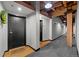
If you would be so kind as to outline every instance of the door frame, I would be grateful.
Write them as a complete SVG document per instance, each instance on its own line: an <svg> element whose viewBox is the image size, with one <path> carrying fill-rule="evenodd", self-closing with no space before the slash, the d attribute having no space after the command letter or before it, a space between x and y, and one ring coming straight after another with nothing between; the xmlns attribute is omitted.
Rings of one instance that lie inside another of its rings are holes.
<svg viewBox="0 0 79 59"><path fill-rule="evenodd" d="M26 45L26 17L22 16L18 16L8 13L8 29L7 27L8 31L8 52L10 50L9 47L9 16L17 17L21 18L25 18L24 27L24 45ZM13 49L13 48L12 47L12 49Z"/></svg>
<svg viewBox="0 0 79 59"><path fill-rule="evenodd" d="M43 41L43 20L40 20L40 42ZM42 24L41 23L42 23ZM42 25L42 26L41 26Z"/></svg>

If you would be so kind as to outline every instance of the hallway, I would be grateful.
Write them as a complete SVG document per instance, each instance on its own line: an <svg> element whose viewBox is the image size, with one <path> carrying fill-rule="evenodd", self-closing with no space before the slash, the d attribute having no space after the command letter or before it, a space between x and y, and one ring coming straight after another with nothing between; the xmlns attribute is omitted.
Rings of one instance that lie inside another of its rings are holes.
<svg viewBox="0 0 79 59"><path fill-rule="evenodd" d="M78 57L79 51L79 17L79 3L76 1L0 1L0 57L7 57L5 56L14 57L32 57ZM72 36L75 35L75 38ZM20 48L21 47L23 48Z"/></svg>
<svg viewBox="0 0 79 59"><path fill-rule="evenodd" d="M67 37L64 35L60 37L50 43L45 47L40 49L40 50L29 55L27 56L30 57L77 57L77 52L75 42L74 40L73 46L74 47L70 48L67 47L65 39Z"/></svg>

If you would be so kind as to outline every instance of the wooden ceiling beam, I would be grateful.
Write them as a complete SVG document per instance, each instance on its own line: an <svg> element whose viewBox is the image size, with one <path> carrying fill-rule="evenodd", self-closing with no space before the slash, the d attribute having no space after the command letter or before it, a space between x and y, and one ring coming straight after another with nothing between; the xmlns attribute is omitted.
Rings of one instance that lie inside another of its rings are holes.
<svg viewBox="0 0 79 59"><path fill-rule="evenodd" d="M51 12L52 14L52 16L57 16L66 15L63 13L68 12L66 10L68 9L62 6L60 7L58 7L54 10L56 11ZM77 5L74 5L70 8L72 8L72 12L73 11L77 9ZM70 9L70 11L71 11L71 10Z"/></svg>
<svg viewBox="0 0 79 59"><path fill-rule="evenodd" d="M77 4L77 1L74 1L74 4Z"/></svg>
<svg viewBox="0 0 79 59"><path fill-rule="evenodd" d="M66 9L67 6L67 1L63 1L63 4Z"/></svg>
<svg viewBox="0 0 79 59"><path fill-rule="evenodd" d="M43 11L39 12L43 15L47 16L47 17L51 18L51 16L49 16L49 14Z"/></svg>
<svg viewBox="0 0 79 59"><path fill-rule="evenodd" d="M61 7L56 8L54 12L52 12L52 16L59 16L64 15L65 8L61 6Z"/></svg>

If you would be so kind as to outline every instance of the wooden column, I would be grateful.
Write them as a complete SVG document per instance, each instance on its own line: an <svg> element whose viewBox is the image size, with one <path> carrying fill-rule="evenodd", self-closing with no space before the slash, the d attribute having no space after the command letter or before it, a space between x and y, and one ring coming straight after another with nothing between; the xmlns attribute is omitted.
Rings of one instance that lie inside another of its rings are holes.
<svg viewBox="0 0 79 59"><path fill-rule="evenodd" d="M68 13L67 14L67 43L68 47L72 47L72 12Z"/></svg>

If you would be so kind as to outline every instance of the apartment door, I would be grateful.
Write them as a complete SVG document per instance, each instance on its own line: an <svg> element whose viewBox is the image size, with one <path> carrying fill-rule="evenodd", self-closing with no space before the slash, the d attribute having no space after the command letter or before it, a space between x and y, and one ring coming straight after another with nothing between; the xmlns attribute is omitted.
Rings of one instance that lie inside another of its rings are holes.
<svg viewBox="0 0 79 59"><path fill-rule="evenodd" d="M40 20L40 41L42 41L43 37L42 39L43 35L43 20Z"/></svg>
<svg viewBox="0 0 79 59"><path fill-rule="evenodd" d="M10 49L22 46L26 44L26 28L25 30L26 26L25 27L26 23L24 22L26 22L25 17L21 17L9 14L8 17L8 36L9 34L8 39L8 49Z"/></svg>

